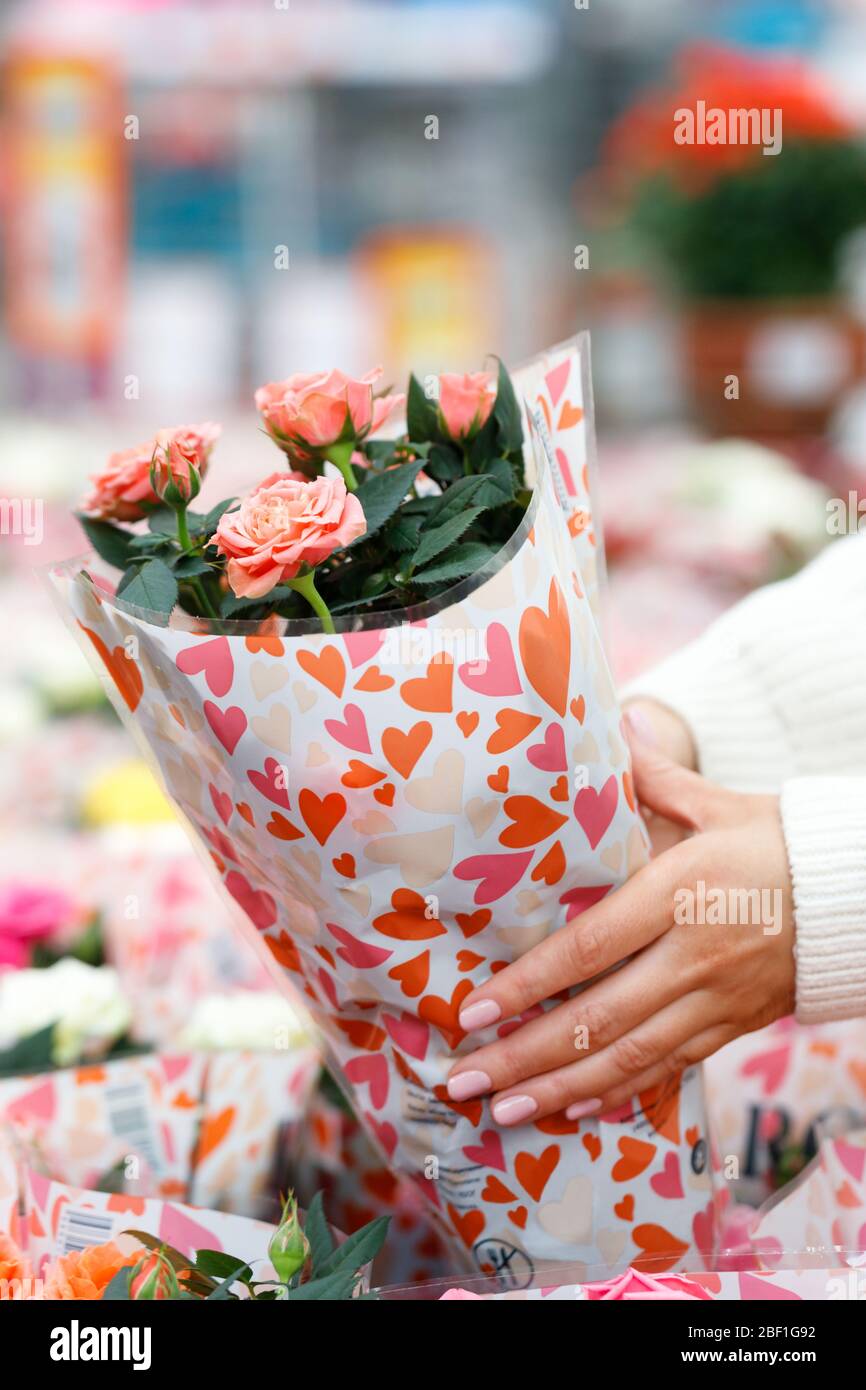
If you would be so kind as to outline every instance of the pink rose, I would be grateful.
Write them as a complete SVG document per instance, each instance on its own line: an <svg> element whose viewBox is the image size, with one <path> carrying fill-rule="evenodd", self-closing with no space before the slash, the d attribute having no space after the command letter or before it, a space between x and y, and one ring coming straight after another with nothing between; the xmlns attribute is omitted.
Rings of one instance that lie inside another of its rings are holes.
<svg viewBox="0 0 866 1390"><path fill-rule="evenodd" d="M665 1300L669 1301L710 1300L711 1296L701 1285L685 1276L669 1274L651 1275L630 1267L624 1274L606 1281L583 1285L589 1301L646 1301Z"/></svg>
<svg viewBox="0 0 866 1390"><path fill-rule="evenodd" d="M481 429L489 417L496 397L496 377L488 371L462 374L444 373L439 376L439 409L444 426L449 436L455 440L466 440Z"/></svg>
<svg viewBox="0 0 866 1390"><path fill-rule="evenodd" d="M228 559L227 576L231 589L239 597L263 597L279 583L295 578L303 565L313 567L366 532L366 520L359 500L347 490L342 478L320 477L310 480L294 475L274 474L242 501L238 510L223 514L211 542Z"/></svg>
<svg viewBox="0 0 866 1390"><path fill-rule="evenodd" d="M159 430L153 440L111 455L104 469L91 477L93 488L82 504L82 511L89 516L107 520L134 521L143 515L142 503L158 505L160 500L151 484L150 474L152 463L164 470L166 483L172 476L181 487L189 488L189 465L193 466L201 479L205 474L213 446L221 430L221 426L209 422L201 425Z"/></svg>
<svg viewBox="0 0 866 1390"><path fill-rule="evenodd" d="M337 370L315 373L297 373L281 382L266 384L255 391L255 402L270 434L281 447L303 459L322 453L337 443L351 441L358 442L379 428L394 410L403 406L406 397L401 394L374 397L373 386L383 373L380 366L356 381Z"/></svg>
<svg viewBox="0 0 866 1390"><path fill-rule="evenodd" d="M0 967L22 968L27 962L30 942L51 935L72 918L77 909L72 899L62 891L26 882L11 881L0 885Z"/></svg>

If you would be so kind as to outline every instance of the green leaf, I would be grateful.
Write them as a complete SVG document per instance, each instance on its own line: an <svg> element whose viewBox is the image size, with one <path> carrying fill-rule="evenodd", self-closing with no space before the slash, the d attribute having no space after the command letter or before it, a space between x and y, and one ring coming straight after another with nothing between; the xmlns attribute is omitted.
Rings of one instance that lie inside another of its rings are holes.
<svg viewBox="0 0 866 1390"><path fill-rule="evenodd" d="M395 552L402 553L413 550L417 545L423 517L415 515L407 515L402 508L388 524L385 533L385 538L388 544Z"/></svg>
<svg viewBox="0 0 866 1390"><path fill-rule="evenodd" d="M336 1248L317 1272L318 1279L322 1279L338 1271L358 1271L371 1261L380 1250L385 1240L390 1222L390 1217L382 1216L369 1223L348 1237L344 1243Z"/></svg>
<svg viewBox="0 0 866 1390"><path fill-rule="evenodd" d="M80 515L78 519L92 547L102 559L115 568L124 569L129 561L130 547L135 538L133 534L108 522L96 520Z"/></svg>
<svg viewBox="0 0 866 1390"><path fill-rule="evenodd" d="M497 421L501 451L507 454L520 450L523 443L523 423L521 413L510 376L503 362L499 359L497 394L491 416Z"/></svg>
<svg viewBox="0 0 866 1390"><path fill-rule="evenodd" d="M418 573L413 574L414 582L423 585L447 581L454 581L475 573L485 565L497 552L493 549L478 542L467 542L461 545L454 546L438 559L437 563Z"/></svg>
<svg viewBox="0 0 866 1390"><path fill-rule="evenodd" d="M436 402L429 400L414 373L410 375L407 397L407 431L409 439L413 442L423 443L440 439L441 433L439 427Z"/></svg>
<svg viewBox="0 0 866 1390"><path fill-rule="evenodd" d="M130 604L146 610L168 615L176 604L178 596L178 585L173 573L165 563L158 559L152 559L133 572L127 572L118 587L117 594Z"/></svg>
<svg viewBox="0 0 866 1390"><path fill-rule="evenodd" d="M211 571L211 565L200 556L196 555L186 555L178 558L171 566L173 573L177 579L188 579Z"/></svg>
<svg viewBox="0 0 866 1390"><path fill-rule="evenodd" d="M161 505L149 513L147 521L148 527L151 532L171 536L176 536L177 528L176 513L170 508ZM192 530L194 522L200 519L195 513L187 512L187 521Z"/></svg>
<svg viewBox="0 0 866 1390"><path fill-rule="evenodd" d="M324 1214L322 1193L320 1191L315 1194L307 1210L304 1225L304 1233L310 1244L313 1273L318 1276L320 1265L324 1264L334 1251L334 1241Z"/></svg>
<svg viewBox="0 0 866 1390"><path fill-rule="evenodd" d="M455 447L444 444L437 444L430 451L424 465L424 472L442 487L465 475L463 461L460 453Z"/></svg>
<svg viewBox="0 0 866 1390"><path fill-rule="evenodd" d="M433 529L426 529L422 532L418 548L415 553L414 564L416 569L422 567L458 540L481 513L482 508L469 507Z"/></svg>
<svg viewBox="0 0 866 1390"><path fill-rule="evenodd" d="M242 1263L236 1266L214 1290L207 1295L206 1301L236 1301L238 1296L231 1292L232 1285L241 1279L243 1271L248 1271L249 1267Z"/></svg>
<svg viewBox="0 0 866 1390"><path fill-rule="evenodd" d="M249 1282L252 1277L252 1270L249 1265L239 1262L238 1257L219 1251L207 1249L200 1249L196 1251L195 1269L203 1274L219 1279L227 1279L231 1277L232 1281Z"/></svg>
<svg viewBox="0 0 866 1390"><path fill-rule="evenodd" d="M354 548L375 534L396 511L412 486L423 464L423 460L415 460L399 467L367 477L355 494L363 509L367 525L364 535L355 540L348 549Z"/></svg>
<svg viewBox="0 0 866 1390"><path fill-rule="evenodd" d="M511 502L514 498L514 478L512 466L506 458L499 458L489 464L485 473L476 475L479 485L478 490L473 496L473 504L490 508Z"/></svg>
<svg viewBox="0 0 866 1390"><path fill-rule="evenodd" d="M0 1073L33 1073L54 1069L53 1052L55 1024L52 1023L43 1028L18 1040L0 1053Z"/></svg>
<svg viewBox="0 0 866 1390"><path fill-rule="evenodd" d="M288 1301L346 1301L350 1299L359 1277L356 1272L349 1270L343 1270L329 1274L325 1277L314 1279L288 1291Z"/></svg>
<svg viewBox="0 0 866 1390"><path fill-rule="evenodd" d="M194 518L195 522L193 526L193 514L187 513L187 517L191 532L204 534L209 538L216 530L219 521L224 513L237 504L238 498L230 498L222 501L215 506L203 516Z"/></svg>
<svg viewBox="0 0 866 1390"><path fill-rule="evenodd" d="M433 504L428 511L424 524L425 530L443 524L447 520L467 509L470 504L478 505L477 495L481 481L486 475L471 475L462 477L444 490L440 496L433 498Z"/></svg>
<svg viewBox="0 0 866 1390"><path fill-rule="evenodd" d="M129 1289L131 1272L131 1266L122 1266L105 1287L102 1294L102 1301L132 1301Z"/></svg>
<svg viewBox="0 0 866 1390"><path fill-rule="evenodd" d="M148 533L138 534L131 538L129 546L130 553L149 552L170 549L172 544L172 537L165 533Z"/></svg>

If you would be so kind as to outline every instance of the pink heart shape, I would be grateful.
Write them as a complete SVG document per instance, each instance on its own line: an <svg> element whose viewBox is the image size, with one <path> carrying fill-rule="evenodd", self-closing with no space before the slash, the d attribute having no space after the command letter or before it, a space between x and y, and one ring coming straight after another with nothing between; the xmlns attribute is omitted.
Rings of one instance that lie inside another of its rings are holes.
<svg viewBox="0 0 866 1390"><path fill-rule="evenodd" d="M393 1125L388 1122L380 1122L371 1112L363 1112L366 1120L375 1137L389 1158L393 1157L398 1143L398 1135ZM425 1183L428 1190L432 1185L429 1181Z"/></svg>
<svg viewBox="0 0 866 1390"><path fill-rule="evenodd" d="M850 1144L843 1139L837 1139L833 1146L836 1156L841 1164L852 1177L858 1182L862 1182L866 1160L866 1148Z"/></svg>
<svg viewBox="0 0 866 1390"><path fill-rule="evenodd" d="M780 1286L773 1283L772 1278L760 1277L747 1272L740 1272L738 1276L741 1301L802 1301L801 1296L789 1289Z"/></svg>
<svg viewBox="0 0 866 1390"><path fill-rule="evenodd" d="M363 664L375 655L385 640L386 630L382 628L376 628L354 633L343 633L343 639L353 669Z"/></svg>
<svg viewBox="0 0 866 1390"><path fill-rule="evenodd" d="M187 1069L191 1059L187 1056L173 1056L160 1053L158 1054L161 1067L166 1081L173 1084Z"/></svg>
<svg viewBox="0 0 866 1390"><path fill-rule="evenodd" d="M213 805L224 825L228 825L230 819L233 811L233 805L231 797L226 793L222 793L211 783L209 783L209 789Z"/></svg>
<svg viewBox="0 0 866 1390"><path fill-rule="evenodd" d="M324 968L319 968L317 975L320 984L333 1009L339 1011L339 998L333 978L327 972Z"/></svg>
<svg viewBox="0 0 866 1390"><path fill-rule="evenodd" d="M681 1199L684 1195L678 1154L669 1151L665 1157L663 1170L653 1175L650 1180L650 1187L661 1197L667 1199Z"/></svg>
<svg viewBox="0 0 866 1390"><path fill-rule="evenodd" d="M368 1085L370 1101L375 1110L381 1110L387 1101L389 1090L389 1072L387 1060L381 1053L360 1055L351 1059L344 1065L344 1074L353 1086Z"/></svg>
<svg viewBox="0 0 866 1390"><path fill-rule="evenodd" d="M486 1130L481 1133L481 1144L464 1146L463 1151L465 1155L471 1162L476 1163L484 1167L493 1168L503 1172L507 1171L501 1136L496 1131Z"/></svg>
<svg viewBox="0 0 866 1390"><path fill-rule="evenodd" d="M183 674L192 675L204 672L206 681L211 693L219 697L225 696L232 686L234 670L230 644L226 637L217 637L197 644L178 653L176 659L176 666Z"/></svg>
<svg viewBox="0 0 866 1390"><path fill-rule="evenodd" d="M546 374L545 380L553 405L556 405L561 397L567 383L572 362L571 356L567 356L561 363Z"/></svg>
<svg viewBox="0 0 866 1390"><path fill-rule="evenodd" d="M519 694L522 690L509 633L501 623L492 622L486 630L486 642L487 660L463 663L459 668L460 679L470 689L479 694L501 697Z"/></svg>
<svg viewBox="0 0 866 1390"><path fill-rule="evenodd" d="M576 489L574 484L569 461L566 454L560 447L555 450L556 458L566 491L569 497L576 497Z"/></svg>
<svg viewBox="0 0 866 1390"><path fill-rule="evenodd" d="M745 1076L757 1075L763 1079L763 1095L770 1095L779 1088L786 1074L792 1050L792 1043L786 1042L780 1046L752 1057L741 1066L741 1073Z"/></svg>
<svg viewBox="0 0 866 1390"><path fill-rule="evenodd" d="M192 1257L195 1251L202 1249L223 1250L222 1245L214 1231L208 1230L205 1226L190 1218L186 1213L167 1203L163 1209L159 1224L159 1239L181 1251L185 1255Z"/></svg>
<svg viewBox="0 0 866 1390"><path fill-rule="evenodd" d="M12 1120L23 1120L34 1118L45 1121L51 1121L54 1117L56 1101L56 1094L53 1081L45 1081L20 1096L3 1109L3 1117Z"/></svg>
<svg viewBox="0 0 866 1390"><path fill-rule="evenodd" d="M344 723L334 719L324 720L325 727L335 740L346 748L367 754L372 752L365 718L363 712L357 705L349 704L344 708Z"/></svg>
<svg viewBox="0 0 866 1390"><path fill-rule="evenodd" d="M225 882L226 888L239 904L250 919L259 930L263 930L275 923L277 916L276 905L272 896L263 890L256 890L238 870L232 870L226 875Z"/></svg>
<svg viewBox="0 0 866 1390"><path fill-rule="evenodd" d="M367 969L374 968L390 958L393 953L391 950L378 947L358 939L345 929L332 923L327 923L327 928L336 939L342 943L335 953L354 969Z"/></svg>
<svg viewBox="0 0 866 1390"><path fill-rule="evenodd" d="M264 797L286 809L290 809L290 802L287 789L283 784L285 780L285 767L272 757L268 757L265 761L263 773L256 770L247 770L247 776L251 783Z"/></svg>
<svg viewBox="0 0 866 1390"><path fill-rule="evenodd" d="M205 699L203 708L206 719L216 737L229 754L233 754L237 744L247 727L247 719L242 709L233 705L224 711L212 702Z"/></svg>
<svg viewBox="0 0 866 1390"><path fill-rule="evenodd" d="M610 825L616 809L618 798L618 780L612 774L605 783L600 792L591 787L583 788L576 796L574 806L574 814L585 833L592 849L597 847Z"/></svg>
<svg viewBox="0 0 866 1390"><path fill-rule="evenodd" d="M413 1014L403 1011L399 1017L383 1013L382 1021L393 1040L402 1050L418 1060L425 1060L429 1042L429 1026Z"/></svg>
<svg viewBox="0 0 866 1390"><path fill-rule="evenodd" d="M569 922L605 897L612 887L611 883L597 886L580 887L569 890L560 897L560 903L567 904L566 922Z"/></svg>
<svg viewBox="0 0 866 1390"><path fill-rule="evenodd" d="M462 861L453 869L454 877L464 881L480 880L474 894L474 903L481 905L494 901L512 890L524 875L533 857L532 851L514 854L474 856Z"/></svg>
<svg viewBox="0 0 866 1390"><path fill-rule="evenodd" d="M553 773L566 770L567 766L564 732L561 725L553 723L548 726L542 743L530 746L527 751L527 757L531 764L540 770Z"/></svg>

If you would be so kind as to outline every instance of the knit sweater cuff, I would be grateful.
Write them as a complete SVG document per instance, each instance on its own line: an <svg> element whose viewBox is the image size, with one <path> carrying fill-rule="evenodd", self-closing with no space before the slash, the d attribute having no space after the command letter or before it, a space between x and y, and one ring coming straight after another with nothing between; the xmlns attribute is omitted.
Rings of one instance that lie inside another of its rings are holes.
<svg viewBox="0 0 866 1390"><path fill-rule="evenodd" d="M793 883L796 930L797 1019L805 1024L866 1015L866 777L809 777L789 780L782 785L781 812Z"/></svg>
<svg viewBox="0 0 866 1390"><path fill-rule="evenodd" d="M623 702L640 697L652 698L677 713L686 722L695 744L698 768L706 778L736 790L761 791L777 789L790 767L790 751L785 730L764 689L743 657L739 629L723 617L707 633L651 670L630 682L622 692Z"/></svg>

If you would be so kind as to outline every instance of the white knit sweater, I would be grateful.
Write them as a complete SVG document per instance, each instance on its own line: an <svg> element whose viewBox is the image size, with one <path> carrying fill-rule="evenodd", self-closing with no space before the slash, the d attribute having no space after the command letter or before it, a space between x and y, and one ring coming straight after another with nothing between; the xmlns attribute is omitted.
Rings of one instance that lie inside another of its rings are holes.
<svg viewBox="0 0 866 1390"><path fill-rule="evenodd" d="M739 790L778 793L793 882L796 924L797 1016L804 1023L866 1015L866 535L833 542L819 558L795 577L756 592L717 621L697 640L628 686L624 697L648 696L676 711L691 728L701 772L709 779Z"/></svg>

